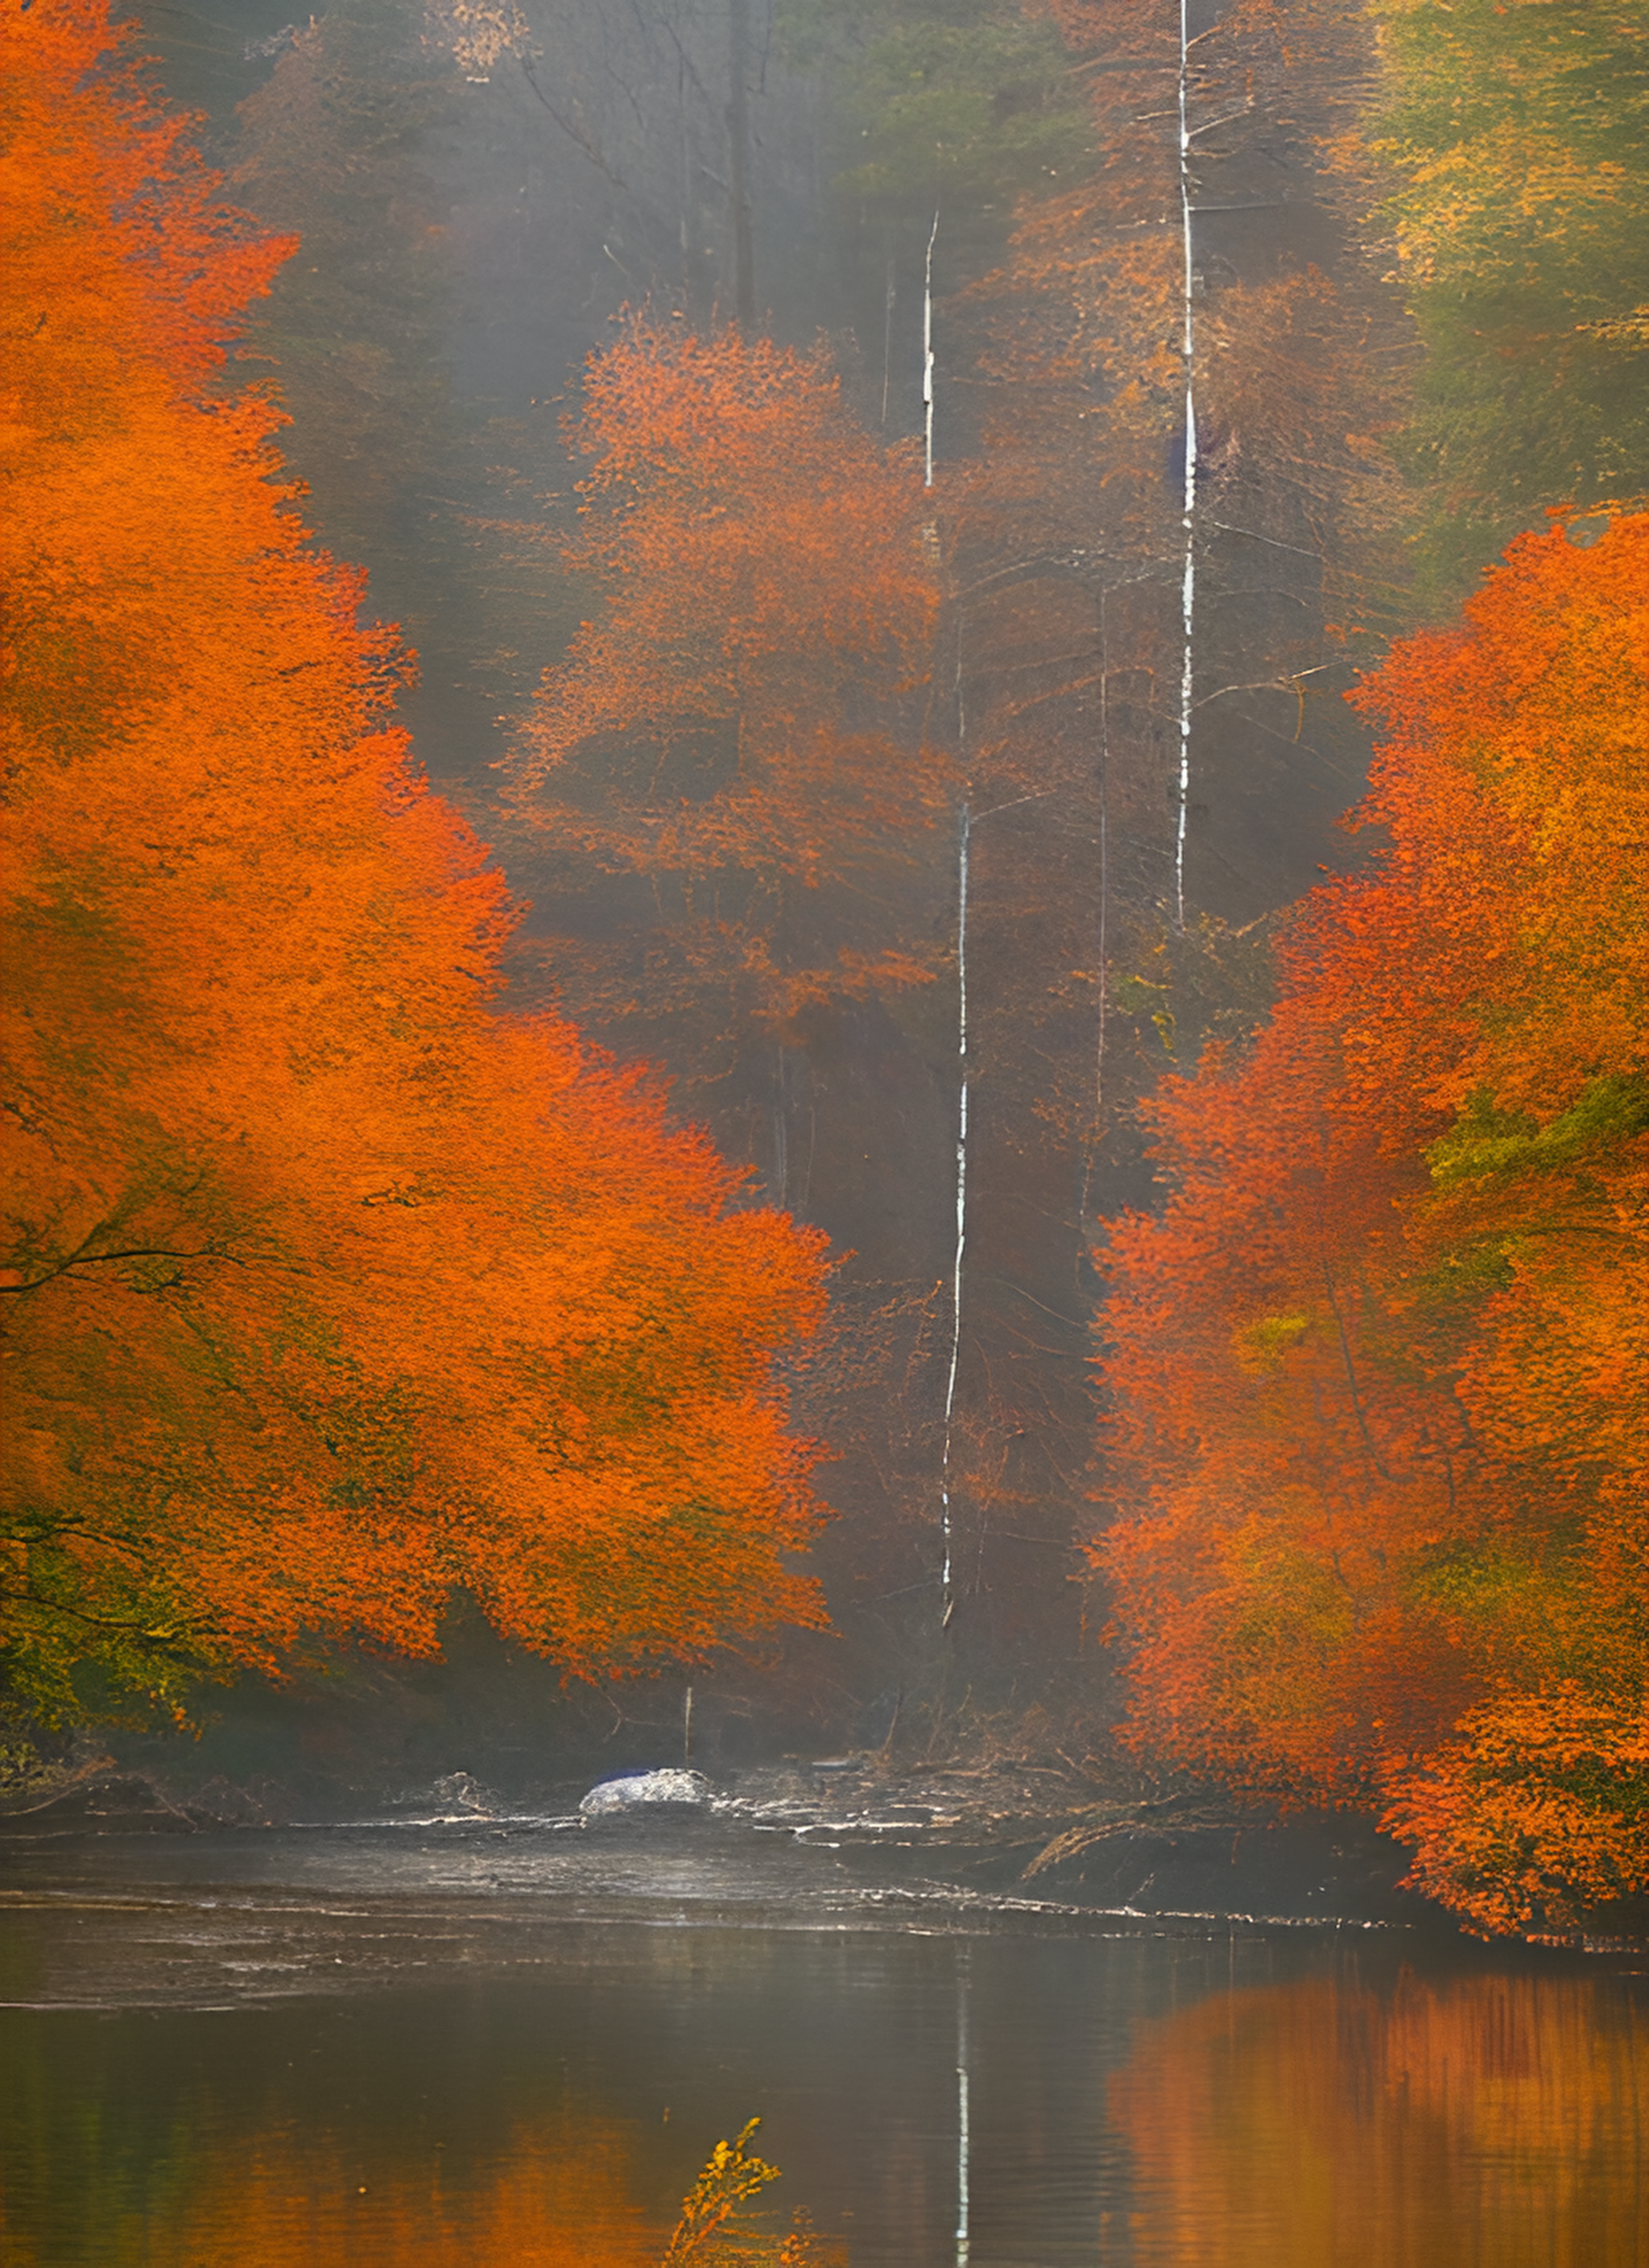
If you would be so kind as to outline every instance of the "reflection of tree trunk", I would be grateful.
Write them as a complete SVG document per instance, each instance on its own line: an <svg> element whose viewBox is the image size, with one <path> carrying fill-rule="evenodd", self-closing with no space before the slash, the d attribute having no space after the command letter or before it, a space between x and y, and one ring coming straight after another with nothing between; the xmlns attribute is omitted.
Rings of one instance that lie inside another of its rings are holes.
<svg viewBox="0 0 1649 2268"><path fill-rule="evenodd" d="M966 801L961 809L958 853L957 928L959 1110L956 1145L955 1220L952 1292L952 1344L944 1403L941 1456L941 1631L949 1628L955 1611L958 1595L953 1582L953 1452L957 1388L963 1318L962 1304L968 1226L968 1095L967 925L968 907L970 814Z"/></svg>
<svg viewBox="0 0 1649 2268"><path fill-rule="evenodd" d="M749 0L729 0L730 90L726 114L734 256L735 312L740 326L747 333L755 328L755 302L752 207L750 186L750 135L747 92L750 33Z"/></svg>
<svg viewBox="0 0 1649 2268"><path fill-rule="evenodd" d="M958 2268L967 2268L970 2255L969 1983L968 1949L965 1944L957 1948L957 2016L956 2072L958 2093L957 2129L957 2221L955 2232L955 2259Z"/></svg>

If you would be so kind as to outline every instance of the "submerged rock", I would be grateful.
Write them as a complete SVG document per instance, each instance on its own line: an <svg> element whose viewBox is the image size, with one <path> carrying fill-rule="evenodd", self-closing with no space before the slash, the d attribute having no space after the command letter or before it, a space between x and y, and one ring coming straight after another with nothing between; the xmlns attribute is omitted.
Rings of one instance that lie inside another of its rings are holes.
<svg viewBox="0 0 1649 2268"><path fill-rule="evenodd" d="M682 1769L662 1769L600 1783L582 1798L578 1811L589 1819L632 1814L707 1809L711 1800L711 1784L699 1772Z"/></svg>
<svg viewBox="0 0 1649 2268"><path fill-rule="evenodd" d="M460 1771L438 1778L434 1781L431 1793L433 1800L452 1810L480 1817L492 1817L499 1808L497 1797L467 1771Z"/></svg>

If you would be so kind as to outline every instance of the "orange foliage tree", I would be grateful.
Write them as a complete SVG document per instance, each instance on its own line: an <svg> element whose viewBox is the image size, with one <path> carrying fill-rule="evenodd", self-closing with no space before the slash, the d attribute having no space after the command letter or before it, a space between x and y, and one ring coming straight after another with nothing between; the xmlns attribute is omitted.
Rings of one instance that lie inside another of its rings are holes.
<svg viewBox="0 0 1649 2268"><path fill-rule="evenodd" d="M1584 1904L1649 1884L1649 1752L1645 1751L1645 1576L1644 1331L1643 828L1649 517L1621 518L1586 548L1563 526L1518 541L1457 625L1401 643L1356 697L1388 731L1359 820L1388 831L1371 873L1314 892L1292 924L1277 1011L1245 1061L1207 1059L1195 1078L1171 1079L1152 1109L1171 1190L1162 1219L1124 1218L1111 1237L1106 1332L1119 1518L1093 1550L1116 1585L1118 1623L1131 1648L1137 1738L1248 1786L1385 1807L1387 1825L1417 1846L1412 1881L1484 1929L1571 1923Z"/></svg>
<svg viewBox="0 0 1649 2268"><path fill-rule="evenodd" d="M644 940L645 967L601 948L591 998L606 1016L665 1008L691 1028L708 1005L712 1035L738 1027L779 1030L809 1004L926 980L931 971L907 949L900 879L946 793L946 757L923 733L928 648L938 606L919 468L910 447L883 448L853 423L823 351L805 357L729 329L705 339L633 315L613 345L593 357L571 440L593 463L580 487L582 529L568 557L599 602L560 666L548 673L519 753L516 785L522 810L583 868L642 878L633 933Z"/></svg>
<svg viewBox="0 0 1649 2268"><path fill-rule="evenodd" d="M556 1018L509 1019L489 1005L513 911L481 844L422 784L386 711L405 664L386 631L357 627L358 581L308 548L270 440L279 412L257 394L224 394L224 342L284 252L214 202L214 186L90 0L48 0L6 17L4 197L14 307L8 356L7 959L18 979L7 1030L5 1672L37 1707L70 1718L120 1686L177 1697L200 1666L271 1660L307 1630L346 1631L429 1652L448 1596L467 1587L503 1632L584 1674L684 1655L821 1610L787 1557L813 1529L813 1448L789 1434L776 1358L811 1332L822 1307L819 1240L740 1197L740 1179L698 1135L673 1128L646 1078L612 1070Z"/></svg>

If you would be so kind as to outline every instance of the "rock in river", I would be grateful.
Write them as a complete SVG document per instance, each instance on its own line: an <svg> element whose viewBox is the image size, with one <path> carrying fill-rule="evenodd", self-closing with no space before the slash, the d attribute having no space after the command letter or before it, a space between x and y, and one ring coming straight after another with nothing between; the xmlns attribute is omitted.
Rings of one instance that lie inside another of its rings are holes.
<svg viewBox="0 0 1649 2268"><path fill-rule="evenodd" d="M600 1783L584 1796L578 1808L586 1818L707 1808L712 1793L710 1782L699 1772L681 1769L661 1769Z"/></svg>

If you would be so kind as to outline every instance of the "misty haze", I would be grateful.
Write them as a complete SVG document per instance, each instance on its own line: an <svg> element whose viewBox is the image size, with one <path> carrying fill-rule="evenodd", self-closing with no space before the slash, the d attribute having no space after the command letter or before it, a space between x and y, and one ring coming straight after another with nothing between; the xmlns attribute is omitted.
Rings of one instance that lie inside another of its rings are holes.
<svg viewBox="0 0 1649 2268"><path fill-rule="evenodd" d="M1626 0L350 0L294 21L280 0L11 0L6 34L5 1482L0 1610L0 2235L26 2268L1636 2268L1649 2254L1649 1772L1643 984L1649 542L1649 36Z"/></svg>

